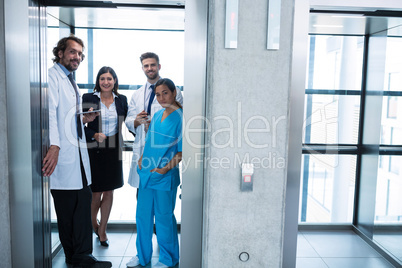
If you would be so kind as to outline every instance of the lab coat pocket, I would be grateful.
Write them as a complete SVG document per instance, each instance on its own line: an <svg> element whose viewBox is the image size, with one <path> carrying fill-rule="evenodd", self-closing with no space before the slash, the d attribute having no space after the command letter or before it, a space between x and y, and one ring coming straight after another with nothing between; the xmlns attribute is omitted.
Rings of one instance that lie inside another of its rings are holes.
<svg viewBox="0 0 402 268"><path fill-rule="evenodd" d="M78 151L76 147L72 146L68 142L61 142L60 150L59 152L58 163L59 165L63 164L64 165L73 163L76 159L75 156L78 155Z"/></svg>

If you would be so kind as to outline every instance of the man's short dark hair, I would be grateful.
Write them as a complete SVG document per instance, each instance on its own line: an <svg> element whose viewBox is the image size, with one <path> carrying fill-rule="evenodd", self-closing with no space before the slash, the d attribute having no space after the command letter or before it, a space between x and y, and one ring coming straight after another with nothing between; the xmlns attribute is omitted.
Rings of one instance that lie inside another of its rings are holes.
<svg viewBox="0 0 402 268"><path fill-rule="evenodd" d="M65 37L59 40L56 47L53 48L53 55L56 57L54 58L53 59L54 64L55 63L60 61L60 58L58 54L60 50L61 51L64 53L65 49L66 51L68 41L71 40L76 42L84 48L84 44L82 40L74 35L72 33L69 37ZM83 53L82 56L81 61L83 61L85 57Z"/></svg>
<svg viewBox="0 0 402 268"><path fill-rule="evenodd" d="M145 52L147 53L143 53L140 57L140 62L142 63L143 60L150 58L154 58L157 62L159 65L159 59L158 55L152 52Z"/></svg>

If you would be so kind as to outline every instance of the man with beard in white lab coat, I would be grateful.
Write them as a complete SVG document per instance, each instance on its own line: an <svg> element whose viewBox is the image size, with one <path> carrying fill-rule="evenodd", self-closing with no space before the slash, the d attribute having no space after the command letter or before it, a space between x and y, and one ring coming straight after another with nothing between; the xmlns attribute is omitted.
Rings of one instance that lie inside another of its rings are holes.
<svg viewBox="0 0 402 268"><path fill-rule="evenodd" d="M112 266L111 262L97 260L92 254L91 198L92 194L90 187L91 181L90 166L83 124L93 121L99 113L88 113L82 116L81 98L76 84L72 75L83 59L83 50L84 46L82 40L72 35L61 39L53 50L54 58L54 66L49 69L48 95L49 99L49 133L50 147L43 161L43 176L50 176L49 182L57 217L57 221L60 240L64 250L66 263L71 264L75 267L107 268Z"/></svg>

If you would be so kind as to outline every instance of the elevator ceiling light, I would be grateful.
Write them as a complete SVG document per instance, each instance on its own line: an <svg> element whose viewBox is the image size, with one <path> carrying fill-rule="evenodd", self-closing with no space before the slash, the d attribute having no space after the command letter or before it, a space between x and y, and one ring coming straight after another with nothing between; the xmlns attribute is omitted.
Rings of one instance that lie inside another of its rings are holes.
<svg viewBox="0 0 402 268"><path fill-rule="evenodd" d="M106 2L111 2L115 4L141 4L160 5L184 5L185 3L185 1L159 0L112 0L110 1L103 1Z"/></svg>
<svg viewBox="0 0 402 268"><path fill-rule="evenodd" d="M363 19L367 18L363 15L334 15L330 17L335 18L345 18L350 19L348 18L353 19Z"/></svg>
<svg viewBox="0 0 402 268"><path fill-rule="evenodd" d="M334 28L343 28L343 26L341 25L320 25L316 24L312 26L317 28L319 27Z"/></svg>

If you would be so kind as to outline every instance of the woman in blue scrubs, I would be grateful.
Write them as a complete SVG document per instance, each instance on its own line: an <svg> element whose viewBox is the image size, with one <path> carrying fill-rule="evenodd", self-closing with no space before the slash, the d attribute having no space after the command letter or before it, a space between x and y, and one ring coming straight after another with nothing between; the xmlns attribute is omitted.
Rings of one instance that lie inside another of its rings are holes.
<svg viewBox="0 0 402 268"><path fill-rule="evenodd" d="M127 263L127 267L134 267L140 264L144 266L150 262L152 257L152 241L154 218L155 222L158 244L160 249L159 258L159 262L152 267L174 267L179 261L179 250L176 217L175 219L174 212L177 189L180 183L180 178L178 165L182 158L182 106L175 100L177 88L171 80L165 78L158 81L155 86L155 95L157 100L164 109L157 112L153 117L148 129L143 155L138 162L137 170L140 177L136 216L137 232L137 236L136 245L138 254Z"/></svg>

